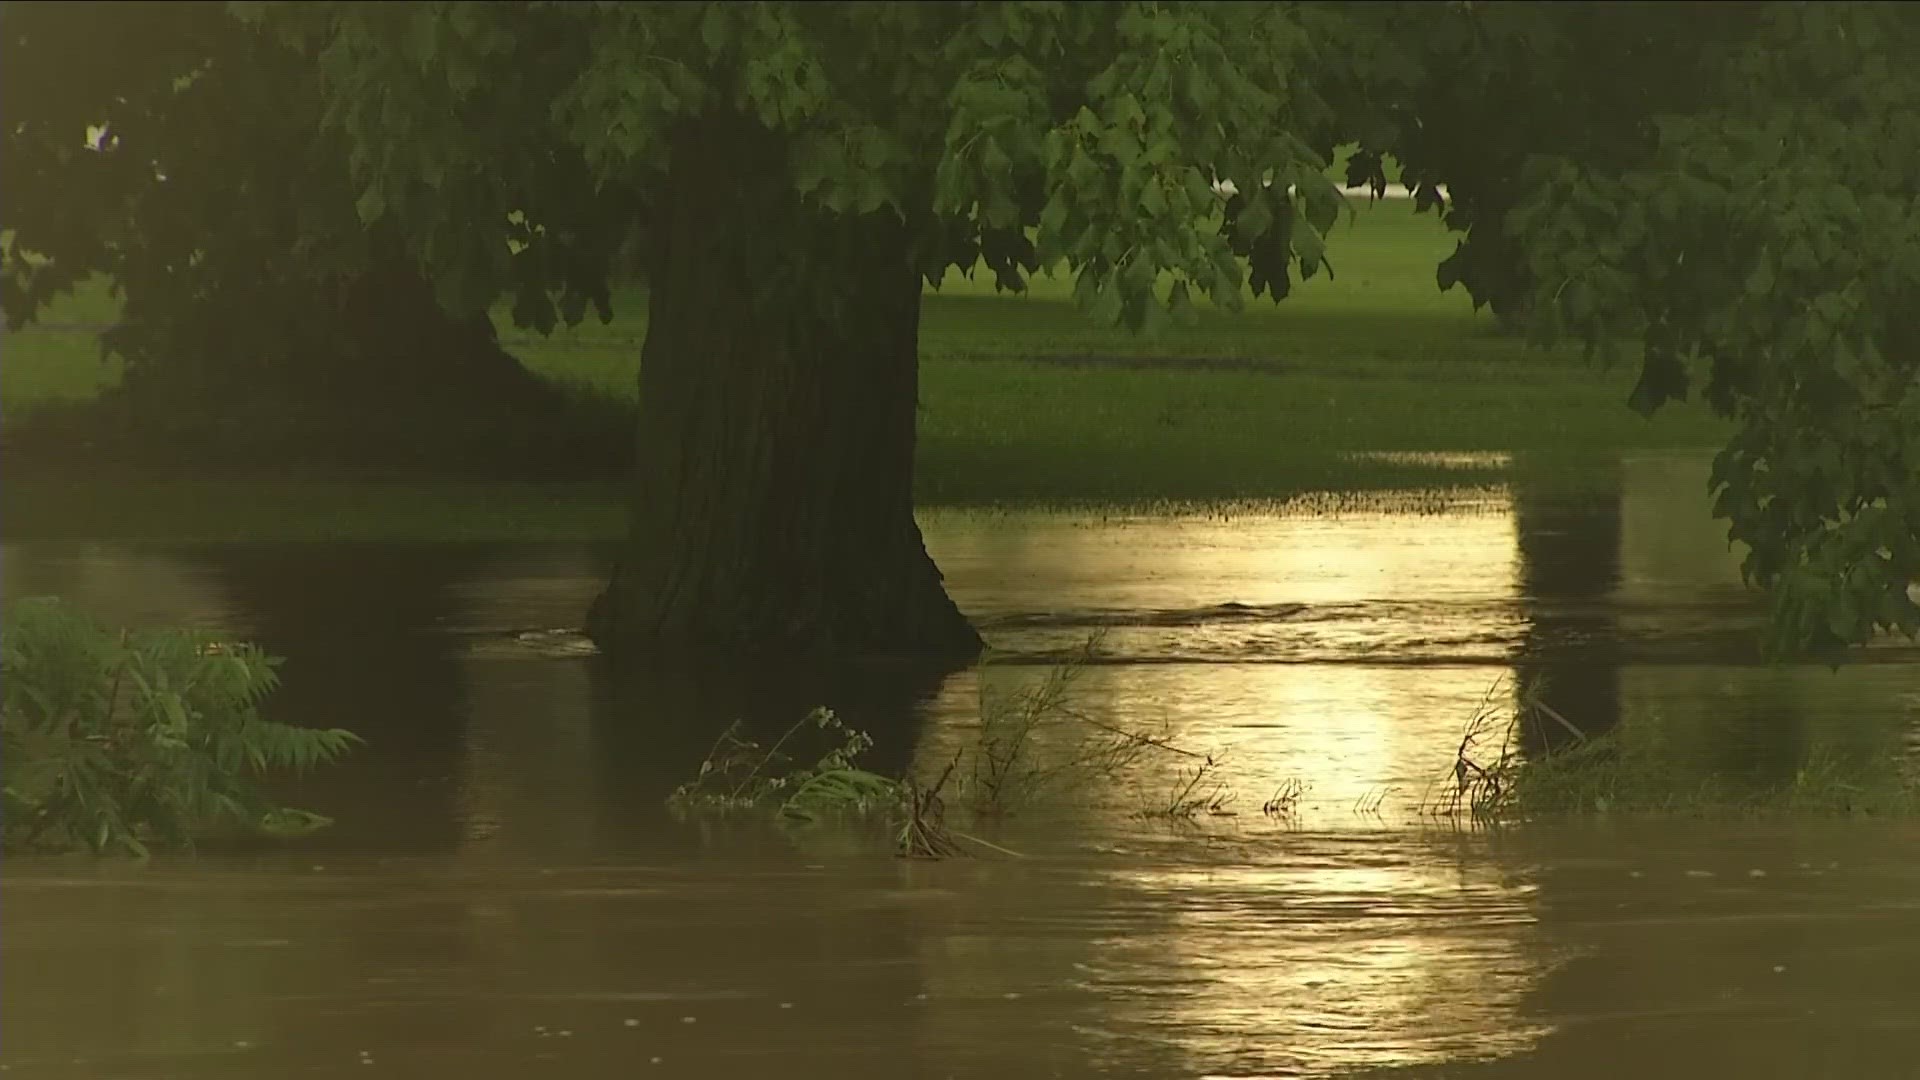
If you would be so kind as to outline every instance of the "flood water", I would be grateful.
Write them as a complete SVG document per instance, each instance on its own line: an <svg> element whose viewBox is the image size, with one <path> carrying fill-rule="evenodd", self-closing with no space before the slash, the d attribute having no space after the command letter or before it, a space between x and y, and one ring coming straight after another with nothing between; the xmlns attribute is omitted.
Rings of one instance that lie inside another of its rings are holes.
<svg viewBox="0 0 1920 1080"><path fill-rule="evenodd" d="M1490 831L1450 827L1417 811L1476 708L1525 688L1583 727L1651 729L1698 767L1788 778L1814 752L1899 754L1920 729L1920 664L1913 649L1889 645L1851 668L1763 667L1753 657L1759 614L1702 503L1703 463L1646 457L1623 464L1616 493L1572 502L1518 487L1411 512L1384 503L1323 514L1194 519L928 514L928 546L1004 663L940 678L890 670L646 673L590 657L573 630L606 571L607 552L542 548L13 544L0 549L5 598L58 593L114 624L198 624L248 637L289 658L274 715L356 729L370 745L288 793L338 822L309 840L144 867L11 863L0 878L0 1069L31 1077L1143 1076L1920 1077L1920 823L1855 819L1601 819ZM1115 724L1150 724L1219 759L1234 813L1180 824L1143 814L1180 784L1183 758L1144 759L1119 789L1013 817L993 837L1024 856L909 863L869 836L678 823L662 804L730 718L775 732L818 703L875 733L878 766L936 771L974 731L982 697L1045 675L1048 662L1099 632L1103 657L1078 676L1081 707ZM1296 781L1306 791L1289 817L1260 812L1270 791Z"/></svg>

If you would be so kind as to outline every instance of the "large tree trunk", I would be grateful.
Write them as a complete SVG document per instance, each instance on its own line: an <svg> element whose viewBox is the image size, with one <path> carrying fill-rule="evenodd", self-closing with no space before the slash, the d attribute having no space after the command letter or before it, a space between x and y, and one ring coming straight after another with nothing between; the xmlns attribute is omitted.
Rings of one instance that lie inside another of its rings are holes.
<svg viewBox="0 0 1920 1080"><path fill-rule="evenodd" d="M973 657L981 643L945 592L911 512L920 291L903 225L889 213L837 218L803 208L786 183L778 145L753 123L708 117L678 135L666 195L657 209L648 337L643 350L632 534L614 580L595 606L590 627L602 646L630 656L701 652L849 657Z"/></svg>

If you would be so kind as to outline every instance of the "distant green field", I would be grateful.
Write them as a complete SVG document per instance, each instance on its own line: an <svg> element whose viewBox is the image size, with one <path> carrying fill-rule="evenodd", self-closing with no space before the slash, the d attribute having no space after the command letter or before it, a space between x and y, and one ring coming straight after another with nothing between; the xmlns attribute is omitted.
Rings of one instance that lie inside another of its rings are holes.
<svg viewBox="0 0 1920 1080"><path fill-rule="evenodd" d="M1414 215L1406 201L1355 202L1352 217L1337 226L1333 240L1334 274L1299 283L1284 304L1249 298L1244 311L1233 315L1203 307L1198 326L1146 335L1094 327L1070 303L1071 280L1039 276L1024 295L996 294L990 273L971 278L956 270L927 297L922 316L922 359L1025 359L1038 357L1245 358L1338 361L1351 358L1523 357L1519 343L1495 334L1488 320L1475 316L1463 292L1440 293L1433 270L1454 244L1432 215ZM56 302L28 330L0 335L0 407L12 416L44 403L85 397L117 379L117 368L99 363L91 329L113 321L119 305L96 283ZM504 304L497 316L505 338L531 369L618 397L631 397L646 323L645 292L635 286L615 293L615 320L606 326L593 319L547 337L511 328Z"/></svg>
<svg viewBox="0 0 1920 1080"><path fill-rule="evenodd" d="M970 277L952 269L938 290L928 289L921 317L921 356L929 363L955 359L1110 358L1262 359L1336 363L1355 358L1398 360L1453 358L1535 360L1518 341L1495 332L1491 319L1476 315L1463 290L1440 293L1435 280L1436 264L1453 250L1454 241L1431 214L1415 215L1407 201L1354 202L1353 214L1336 228L1332 243L1334 274L1299 283L1283 304L1249 297L1241 313L1225 313L1203 304L1198 325L1149 335L1095 327L1071 305L1071 279L1038 276L1023 295L996 293L990 272ZM631 288L614 296L615 321L604 326L593 320L547 337L508 329L505 336L530 367L551 376L587 384L612 395L632 395L645 325L645 292Z"/></svg>
<svg viewBox="0 0 1920 1080"><path fill-rule="evenodd" d="M1202 310L1197 326L1144 336L1092 327L1069 303L1069 282L1041 277L1024 296L995 295L989 278L951 274L923 305L919 493L923 506L1150 504L1289 499L1306 493L1498 482L1516 467L1495 456L1470 467L1375 452L1476 451L1510 454L1576 488L1622 451L1712 447L1726 438L1725 424L1688 402L1646 421L1624 407L1634 372L1596 368L1574 355L1534 353L1473 309L1463 292L1440 293L1433 270L1454 244L1432 215L1415 215L1405 200L1358 206L1333 236L1334 277L1305 281L1284 304L1251 300L1243 313ZM315 498L269 499L276 512L239 511L230 528L180 508L166 527L163 489L149 485L123 503L127 522L147 521L162 533L349 535L434 530L433 519L458 536L580 536L619 520L611 489L581 487L529 521L490 511L483 499L420 494L355 496L323 485ZM628 288L615 297L616 318L541 335L507 328L502 336L529 368L611 402L632 403L646 324L644 291ZM45 403L84 400L117 377L85 330L33 328L0 338L0 403L9 422ZM119 518L96 499L62 494L61 485L17 476L6 485L0 518L7 533L95 534ZM96 289L57 304L44 321L67 325L111 319L113 305ZM181 486L174 497L202 507L226 500ZM367 519L391 511L400 517L381 526Z"/></svg>

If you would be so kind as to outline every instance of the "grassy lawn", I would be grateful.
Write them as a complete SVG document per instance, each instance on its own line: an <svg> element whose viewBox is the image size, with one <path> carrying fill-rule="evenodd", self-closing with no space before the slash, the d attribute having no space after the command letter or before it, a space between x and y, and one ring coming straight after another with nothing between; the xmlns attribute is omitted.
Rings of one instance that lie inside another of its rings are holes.
<svg viewBox="0 0 1920 1080"><path fill-rule="evenodd" d="M1203 309L1198 325L1145 336L1091 328L1070 304L1068 281L1042 278L1023 296L995 295L990 280L953 275L926 299L922 321L920 500L928 506L1131 505L1289 499L1306 493L1498 482L1518 468L1537 469L1575 489L1622 450L1715 447L1727 431L1699 405L1687 404L1645 421L1623 405L1635 373L1594 368L1576 356L1535 354L1474 311L1463 292L1439 293L1433 269L1454 243L1431 215L1414 215L1408 202L1361 203L1332 239L1335 278L1304 282L1284 304L1252 300L1241 314ZM0 527L8 537L138 535L354 537L581 538L618 533L621 504L611 485L346 484L318 481L164 480L107 487L15 475L0 493ZM590 322L548 337L507 329L508 345L531 369L612 400L632 402L645 323L645 294L634 288L617 296L613 323ZM9 423L42 404L85 400L115 378L87 330L33 328L0 337L0 415ZM105 322L114 304L98 291L65 300L42 321L59 327ZM1460 463L1368 456L1381 451L1482 451L1515 456Z"/></svg>
<svg viewBox="0 0 1920 1080"><path fill-rule="evenodd" d="M625 535L628 508L617 485L588 483L364 482L297 479L270 481L211 478L164 478L137 482L112 480L78 483L35 477L9 480L0 491L0 519L6 540L116 540L185 543L266 540L313 542L605 542Z"/></svg>

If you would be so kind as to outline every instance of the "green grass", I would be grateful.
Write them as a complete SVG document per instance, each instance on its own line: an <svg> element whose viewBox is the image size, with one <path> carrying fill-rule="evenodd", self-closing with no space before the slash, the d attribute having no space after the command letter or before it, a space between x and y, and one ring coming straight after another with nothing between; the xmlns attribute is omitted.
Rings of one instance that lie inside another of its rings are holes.
<svg viewBox="0 0 1920 1080"><path fill-rule="evenodd" d="M1335 277L1304 282L1284 304L1250 300L1243 313L1202 309L1196 326L1143 335L1094 328L1070 305L1068 281L1040 277L1025 295L995 294L989 278L951 274L923 307L919 493L923 505L958 506L1209 503L1291 499L1304 493L1486 484L1512 478L1516 469L1577 489L1624 450L1708 448L1723 443L1728 428L1696 404L1683 404L1645 421L1624 407L1634 372L1597 368L1570 354L1537 354L1474 311L1463 292L1440 293L1433 269L1455 243L1434 218L1401 201L1358 206L1332 237ZM565 538L618 534L618 495L604 486L574 485L532 514L509 489L429 483L367 487L304 481L151 481L74 493L71 480L38 479L15 471L0 498L0 525L9 536L140 534L288 535L335 538L422 534L472 538ZM508 328L502 336L529 368L611 403L633 404L645 325L645 292L632 287L616 295L613 323L588 322L547 337ZM87 332L32 328L0 337L0 419L9 424L41 406L85 400L116 379ZM1517 455L1518 465L1496 462L1465 471L1433 462L1366 458L1373 451L1484 451ZM105 322L113 303L96 287L54 305L46 323ZM212 505L227 522L205 520Z"/></svg>
<svg viewBox="0 0 1920 1080"><path fill-rule="evenodd" d="M1578 751L1552 755L1519 767L1515 789L1501 816L1512 819L1534 819L1558 815L1687 813L1697 815L1758 814L1785 812L1804 814L1910 815L1920 809L1920 784L1880 764L1890 758L1860 761L1815 752L1790 778L1776 778L1690 773L1652 755L1634 752L1625 736L1609 735Z"/></svg>
<svg viewBox="0 0 1920 1080"><path fill-rule="evenodd" d="M330 481L295 478L280 480L180 479L110 479L80 483L52 477L10 477L0 489L0 517L7 540L115 540L193 543L250 540L291 540L318 542L608 542L626 534L627 507L621 485L597 483L403 482Z"/></svg>
<svg viewBox="0 0 1920 1080"><path fill-rule="evenodd" d="M42 405L72 404L88 401L118 382L121 365L117 358L103 358L96 333L90 330L34 329L18 332L0 331L0 420L15 418Z"/></svg>
<svg viewBox="0 0 1920 1080"><path fill-rule="evenodd" d="M1368 451L1498 451L1525 454L1538 466L1575 472L1592 458L1630 449L1679 449L1718 446L1728 429L1698 405L1682 404L1646 421L1623 406L1635 373L1623 367L1605 371L1571 354L1540 355L1475 311L1463 293L1440 293L1432 271L1454 242L1430 215L1415 215L1405 201L1360 208L1335 237L1336 278L1309 280L1284 304L1252 300L1241 314L1203 309L1198 326L1149 336L1094 328L1070 305L1069 282L1041 277L1025 295L996 295L985 275L970 280L956 271L926 299L922 319L921 500L933 504L1121 502L1285 498L1307 490L1431 483L1451 478L1432 468L1390 467L1352 457ZM633 291L617 297L614 324L588 323L553 336L509 335L526 364L547 375L631 400L644 324L644 297Z"/></svg>
<svg viewBox="0 0 1920 1080"><path fill-rule="evenodd" d="M1920 810L1920 782L1899 767L1903 759L1897 737L1885 738L1877 753L1841 752L1820 745L1806 750L1786 775L1711 769L1685 759L1645 732L1623 727L1574 748L1530 758L1514 757L1497 765L1504 787L1472 811L1484 821L1508 822L1594 814L1666 814L1719 815L1788 812L1804 814L1911 814Z"/></svg>
<svg viewBox="0 0 1920 1080"><path fill-rule="evenodd" d="M1293 359L1337 364L1352 359L1485 358L1537 362L1518 340L1497 332L1490 316L1475 313L1463 290L1440 293L1434 276L1437 263L1453 250L1454 240L1430 214L1416 215L1405 200L1355 205L1353 215L1335 228L1331 251L1336 273L1297 284L1293 294L1281 304L1248 296L1242 313L1225 313L1202 303L1198 325L1149 335L1095 327L1071 305L1071 280L1038 275L1024 295L997 293L990 273L969 276L951 269L938 290L927 290L921 318L921 356L929 364L962 359L1023 359L1092 356L1113 359ZM593 319L549 336L508 328L502 334L529 367L553 377L583 383L613 395L631 397L646 326L645 290L632 288L615 292L615 320L606 326Z"/></svg>

